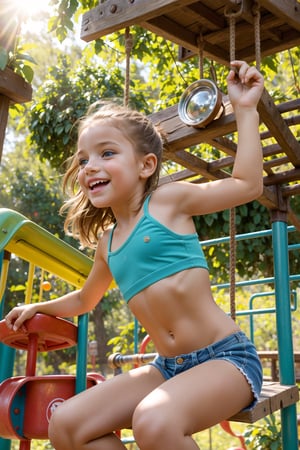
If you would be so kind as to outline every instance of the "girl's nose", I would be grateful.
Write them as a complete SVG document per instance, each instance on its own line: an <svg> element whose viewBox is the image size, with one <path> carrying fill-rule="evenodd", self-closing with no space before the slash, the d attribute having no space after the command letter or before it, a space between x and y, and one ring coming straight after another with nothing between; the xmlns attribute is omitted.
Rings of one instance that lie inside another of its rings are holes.
<svg viewBox="0 0 300 450"><path fill-rule="evenodd" d="M85 166L85 172L88 173L96 172L100 170L101 166L99 158L91 157L88 161Z"/></svg>

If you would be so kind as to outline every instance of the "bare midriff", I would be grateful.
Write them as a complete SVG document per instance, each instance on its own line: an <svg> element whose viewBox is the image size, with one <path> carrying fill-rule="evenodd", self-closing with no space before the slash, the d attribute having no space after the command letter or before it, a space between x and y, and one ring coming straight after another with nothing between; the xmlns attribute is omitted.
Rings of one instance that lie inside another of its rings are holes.
<svg viewBox="0 0 300 450"><path fill-rule="evenodd" d="M145 289L130 300L128 305L135 316L150 336L158 353L164 356L171 357L184 353L188 353L205 347L239 330L239 328L235 323L215 302L212 295L208 271L200 268L193 268L173 275L159 281Z"/></svg>

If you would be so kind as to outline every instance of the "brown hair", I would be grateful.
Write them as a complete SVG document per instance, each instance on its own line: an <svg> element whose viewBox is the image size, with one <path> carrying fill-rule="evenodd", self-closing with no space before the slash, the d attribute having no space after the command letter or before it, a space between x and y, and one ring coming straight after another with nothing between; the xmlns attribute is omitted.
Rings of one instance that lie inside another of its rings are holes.
<svg viewBox="0 0 300 450"><path fill-rule="evenodd" d="M157 186L161 167L163 147L163 139L161 131L154 125L152 121L142 114L129 108L112 103L96 103L91 106L86 115L80 119L78 129L78 136L85 129L96 121L105 120L124 133L133 146L136 152L142 155L152 153L156 155L157 159L157 166L155 172L146 180L144 196L141 200L141 205L145 199ZM97 208L93 206L82 190L78 182L79 163L75 153L70 159L68 168L63 179L63 191L69 198L63 205L60 210L61 214L67 211L64 227L66 233L80 240L83 246L95 247L100 233L106 230L111 224L115 223L115 218L110 207L102 208Z"/></svg>

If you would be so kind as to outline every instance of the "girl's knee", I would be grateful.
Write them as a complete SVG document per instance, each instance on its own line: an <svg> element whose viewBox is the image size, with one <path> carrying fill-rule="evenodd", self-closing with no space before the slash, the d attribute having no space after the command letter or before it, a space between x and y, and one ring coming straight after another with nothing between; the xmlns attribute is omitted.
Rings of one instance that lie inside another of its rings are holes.
<svg viewBox="0 0 300 450"><path fill-rule="evenodd" d="M138 446L144 449L156 448L157 442L161 442L161 438L166 436L170 427L170 422L167 417L163 417L165 416L159 412L159 408L146 408L138 406L135 411L133 416L132 427L133 433Z"/></svg>
<svg viewBox="0 0 300 450"><path fill-rule="evenodd" d="M69 430L69 415L64 412L63 404L53 411L49 423L48 429L48 433L49 439L55 449L59 450L60 449L72 448L70 440L71 438L71 430Z"/></svg>

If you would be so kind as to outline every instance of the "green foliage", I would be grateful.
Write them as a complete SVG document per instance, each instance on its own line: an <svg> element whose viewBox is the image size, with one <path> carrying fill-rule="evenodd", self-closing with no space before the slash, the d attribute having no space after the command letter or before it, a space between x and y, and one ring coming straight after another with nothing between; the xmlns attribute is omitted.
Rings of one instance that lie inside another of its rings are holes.
<svg viewBox="0 0 300 450"><path fill-rule="evenodd" d="M92 9L94 7L98 6L99 1L95 0L51 0L50 5L52 5L56 12L55 15L50 18L48 25L48 29L50 32L55 31L57 37L62 43L66 37L67 37L68 33L74 29L74 24L73 20L75 14L78 9L81 11Z"/></svg>
<svg viewBox="0 0 300 450"><path fill-rule="evenodd" d="M281 432L280 425L273 413L262 420L259 425L251 426L248 427L244 434L246 444L250 450L282 450Z"/></svg>
<svg viewBox="0 0 300 450"><path fill-rule="evenodd" d="M60 180L54 170L47 164L43 164L36 160L35 156L31 151L24 153L22 149L18 149L3 158L0 175L1 188L0 195L0 206L16 210L52 233L62 237L64 236L62 220L58 213L58 211L63 201L60 183ZM14 170L10 169L14 166Z"/></svg>
<svg viewBox="0 0 300 450"><path fill-rule="evenodd" d="M266 275L270 275L272 271L272 251L271 238L267 237L245 240L237 242L237 256L236 269L238 274L242 277L246 276L249 277L255 276L260 272ZM236 234L250 233L263 230L270 227L268 210L263 206L257 202L252 202L236 208ZM229 210L194 218L200 240L214 239L229 236L230 230L230 225ZM209 247L208 252L210 263L210 268L211 274L216 282L222 280L228 279L229 261L229 243Z"/></svg>
<svg viewBox="0 0 300 450"><path fill-rule="evenodd" d="M102 67L93 67L84 63L74 70L68 57L61 57L57 66L50 68L49 76L38 94L40 99L32 108L29 128L31 132L31 140L36 146L40 159L49 161L52 167L61 170L63 162L74 153L76 141L76 132L75 127L77 120L84 115L91 104L101 99L122 99L124 94L123 88L124 82L122 71L117 67L107 70ZM140 92L131 100L138 109L147 109L147 105Z"/></svg>

